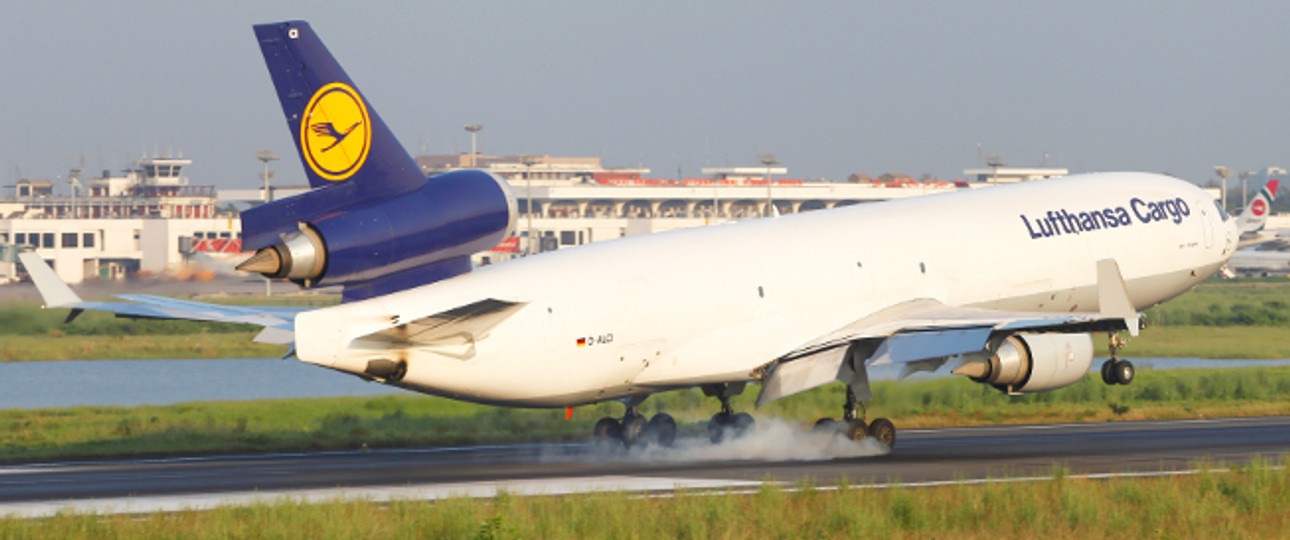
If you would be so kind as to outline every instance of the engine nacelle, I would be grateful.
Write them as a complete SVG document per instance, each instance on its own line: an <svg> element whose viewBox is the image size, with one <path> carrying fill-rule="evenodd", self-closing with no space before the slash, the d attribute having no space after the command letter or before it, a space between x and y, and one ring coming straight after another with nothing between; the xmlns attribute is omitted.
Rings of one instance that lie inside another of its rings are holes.
<svg viewBox="0 0 1290 540"><path fill-rule="evenodd" d="M513 231L517 212L515 198L504 180L484 171L468 170L443 174L429 179L420 188L408 193L371 201L361 201L298 224L298 230L283 234L277 243L259 250L238 268L276 278L286 278L305 286L362 283L482 251L495 246Z"/></svg>
<svg viewBox="0 0 1290 540"><path fill-rule="evenodd" d="M1093 357L1092 338L1087 334L1013 334L1000 341L990 354L989 358L969 360L952 372L956 374L965 375L978 382L989 384L1006 393L1030 393L1052 390L1071 385L1085 377L1089 372Z"/></svg>

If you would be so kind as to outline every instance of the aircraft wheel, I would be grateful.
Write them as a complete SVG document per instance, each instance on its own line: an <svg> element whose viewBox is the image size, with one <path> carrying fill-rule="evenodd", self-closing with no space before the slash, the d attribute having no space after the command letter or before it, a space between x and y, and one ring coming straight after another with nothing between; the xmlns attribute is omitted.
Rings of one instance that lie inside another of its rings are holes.
<svg viewBox="0 0 1290 540"><path fill-rule="evenodd" d="M748 413L742 412L734 415L732 427L736 438L741 437L755 431L755 419Z"/></svg>
<svg viewBox="0 0 1290 540"><path fill-rule="evenodd" d="M816 421L812 428L813 433L832 433L837 431L837 421L831 418L821 418Z"/></svg>
<svg viewBox="0 0 1290 540"><path fill-rule="evenodd" d="M649 438L651 442L655 442L663 447L671 447L674 443L677 432L677 428L675 420L669 415L665 413L658 413L651 418L646 427L646 431L650 434Z"/></svg>
<svg viewBox="0 0 1290 540"><path fill-rule="evenodd" d="M1117 384L1114 373L1113 373L1116 360L1108 359L1102 364L1101 371L1101 376L1104 383L1108 385L1113 385Z"/></svg>
<svg viewBox="0 0 1290 540"><path fill-rule="evenodd" d="M1121 360L1114 363L1113 375L1116 383L1123 385L1128 385L1134 380L1135 374L1135 369L1131 362L1125 360Z"/></svg>
<svg viewBox="0 0 1290 540"><path fill-rule="evenodd" d="M640 415L633 415L623 419L622 424L621 437L625 446L631 447L648 441L642 436L645 434L647 423L646 419Z"/></svg>
<svg viewBox="0 0 1290 540"><path fill-rule="evenodd" d="M846 433L847 438L856 441L862 440L869 435L869 429L865 422L857 419L850 422L847 428Z"/></svg>
<svg viewBox="0 0 1290 540"><path fill-rule="evenodd" d="M893 423L889 420L885 418L877 418L869 425L869 435L889 449L894 448L896 441L896 429Z"/></svg>
<svg viewBox="0 0 1290 540"><path fill-rule="evenodd" d="M726 431L733 423L733 415L723 412L719 412L710 419L707 430L710 441L715 444L720 442L726 437Z"/></svg>
<svg viewBox="0 0 1290 540"><path fill-rule="evenodd" d="M621 445L623 440L622 433L623 433L622 426L616 419L608 417L604 417L597 422L593 430L594 440L597 447L602 448L609 448Z"/></svg>

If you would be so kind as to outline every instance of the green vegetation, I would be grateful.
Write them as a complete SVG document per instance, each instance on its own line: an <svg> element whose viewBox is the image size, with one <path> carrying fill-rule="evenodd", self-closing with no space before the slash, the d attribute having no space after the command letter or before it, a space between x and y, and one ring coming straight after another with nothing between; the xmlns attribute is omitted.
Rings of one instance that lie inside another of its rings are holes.
<svg viewBox="0 0 1290 540"><path fill-rule="evenodd" d="M503 493L491 499L449 499L431 503L404 500L385 504L362 501L335 501L317 505L290 500L242 507L137 516L62 515L42 520L0 519L0 538L471 538L925 538L946 537L970 539L1041 538L1056 540L1072 538L1283 538L1290 522L1290 471L1281 463L1251 463L1228 473L1205 468L1197 475L1159 478L1094 480L1072 478L1059 467L1050 481L916 488L868 489L841 484L825 491L805 484L791 491L769 484L750 495L713 497L681 492L669 498L647 498L624 493L602 493L547 497L519 497Z"/></svg>
<svg viewBox="0 0 1290 540"><path fill-rule="evenodd" d="M259 330L224 333L200 333L175 335L100 335L0 336L0 362L44 360L155 359L228 358L261 358L282 356L288 349L284 346L262 344L251 342Z"/></svg>
<svg viewBox="0 0 1290 540"><path fill-rule="evenodd" d="M1290 358L1290 327L1234 326L1215 327L1209 326L1152 326L1143 329L1139 337L1129 338L1126 333L1121 336L1128 339L1128 346L1120 354L1128 359L1145 358L1190 357L1217 359L1273 359ZM1106 338L1105 334L1095 334L1093 338L1098 355L1104 359L1107 355Z"/></svg>
<svg viewBox="0 0 1290 540"><path fill-rule="evenodd" d="M36 410L0 410L0 462L106 456L323 449L342 449L532 441L584 440L596 420L605 415L622 416L622 407L617 402L577 408L572 422L564 420L564 410L521 410L483 406L424 396L401 395L376 397L192 403L164 406L118 407L84 407ZM1024 396L1007 396L985 386L960 378L875 383L870 417L888 416L905 428L1013 423L1086 422L1157 418L1185 418L1290 414L1290 367L1158 371L1143 368L1133 386L1106 386L1093 376L1060 391ZM663 409L677 417L683 434L701 434L717 404L693 390L663 393L648 399L641 408L645 415ZM840 387L832 385L772 403L757 414L809 423L822 416L837 416L840 410ZM738 396L733 403L740 410L751 410L756 390Z"/></svg>
<svg viewBox="0 0 1290 540"><path fill-rule="evenodd" d="M260 331L258 326L189 321L128 319L101 312L84 312L72 324L62 324L69 311L64 309L42 309L39 304L31 302L14 302L0 305L0 361L92 359L237 358L249 358L282 356L287 347L259 344L250 341ZM320 295L297 295L266 298L262 297L219 297L202 299L214 303L245 305L266 304L300 306L324 306L336 303L337 297Z"/></svg>
<svg viewBox="0 0 1290 540"><path fill-rule="evenodd" d="M1267 280L1220 280L1212 279L1199 285L1192 290L1146 312L1148 324L1160 326L1253 326L1290 328L1290 280L1281 279Z"/></svg>

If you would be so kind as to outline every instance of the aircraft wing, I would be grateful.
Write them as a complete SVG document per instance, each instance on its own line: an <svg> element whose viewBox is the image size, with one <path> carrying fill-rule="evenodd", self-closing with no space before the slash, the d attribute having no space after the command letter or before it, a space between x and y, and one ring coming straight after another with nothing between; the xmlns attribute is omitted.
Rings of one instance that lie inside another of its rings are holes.
<svg viewBox="0 0 1290 540"><path fill-rule="evenodd" d="M864 358L854 359L868 366L905 364L902 376L918 371L935 371L953 356L984 351L991 336L997 333L1028 332L1080 333L1127 330L1137 336L1141 316L1131 304L1116 262L1108 259L1097 263L1100 311L1063 313L1012 311L949 306L933 299L917 299L897 304L873 313L812 341L781 357L769 366L758 405L837 380L845 372L860 369L858 365L846 366L848 347L854 343L864 343Z"/></svg>
<svg viewBox="0 0 1290 540"><path fill-rule="evenodd" d="M295 308L275 306L231 306L189 301L150 295L117 295L128 302L88 302L83 300L65 284L38 254L26 252L18 255L38 289L46 308L68 308L72 310L67 319L68 323L85 310L112 312L119 317L136 318L171 319L250 324L265 328L253 341L274 344L291 344L294 339L294 319L296 314L310 308Z"/></svg>

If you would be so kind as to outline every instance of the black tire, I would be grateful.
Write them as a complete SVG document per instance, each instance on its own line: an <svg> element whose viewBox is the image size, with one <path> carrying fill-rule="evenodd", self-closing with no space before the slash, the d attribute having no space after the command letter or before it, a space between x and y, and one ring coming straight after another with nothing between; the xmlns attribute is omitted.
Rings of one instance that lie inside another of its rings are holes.
<svg viewBox="0 0 1290 540"><path fill-rule="evenodd" d="M714 444L720 443L726 436L727 431L733 423L733 416L726 413L722 412L716 414L710 419L707 429L710 442Z"/></svg>
<svg viewBox="0 0 1290 540"><path fill-rule="evenodd" d="M756 423L754 418L751 414L744 412L734 414L732 421L732 428L736 437L741 437L754 432Z"/></svg>
<svg viewBox="0 0 1290 540"><path fill-rule="evenodd" d="M647 422L643 416L636 415L625 418L622 423L621 436L624 446L630 447L649 441L642 437L646 430Z"/></svg>
<svg viewBox="0 0 1290 540"><path fill-rule="evenodd" d="M893 423L889 420L885 418L878 418L873 421L869 427L870 436L890 449L894 448L896 441L896 429Z"/></svg>
<svg viewBox="0 0 1290 540"><path fill-rule="evenodd" d="M603 448L607 448L622 445L622 425L616 420L609 417L604 417L597 422L593 430L594 441L597 447Z"/></svg>
<svg viewBox="0 0 1290 540"><path fill-rule="evenodd" d="M1131 384L1135 376L1135 370L1133 364L1126 360L1121 360L1116 362L1114 368L1114 378L1117 383L1123 385Z"/></svg>
<svg viewBox="0 0 1290 540"><path fill-rule="evenodd" d="M1108 385L1113 385L1118 384L1113 373L1115 362L1114 360L1108 359L1102 364L1101 371L1101 376L1104 383Z"/></svg>
<svg viewBox="0 0 1290 540"><path fill-rule="evenodd" d="M673 446L677 432L677 426L675 420L669 415L665 413L658 413L651 418L646 428L647 432L649 432L651 441L663 447L669 447Z"/></svg>
<svg viewBox="0 0 1290 540"><path fill-rule="evenodd" d="M869 435L869 428L863 420L853 420L848 425L845 433L848 438L854 441L858 441L863 439Z"/></svg>
<svg viewBox="0 0 1290 540"><path fill-rule="evenodd" d="M832 418L821 418L816 421L812 428L813 433L833 433L837 431L837 421Z"/></svg>

